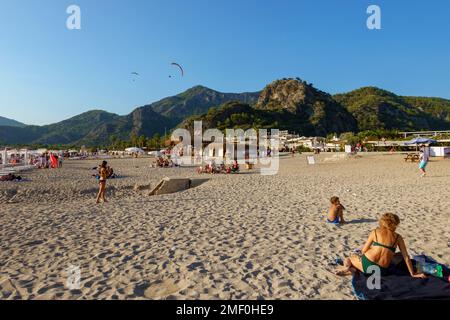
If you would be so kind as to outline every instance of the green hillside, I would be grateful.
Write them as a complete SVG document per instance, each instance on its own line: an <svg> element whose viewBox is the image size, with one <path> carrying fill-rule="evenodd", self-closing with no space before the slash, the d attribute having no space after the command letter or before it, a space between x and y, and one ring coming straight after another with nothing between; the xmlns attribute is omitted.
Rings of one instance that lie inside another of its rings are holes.
<svg viewBox="0 0 450 320"><path fill-rule="evenodd" d="M359 131L380 129L419 130L445 130L450 129L450 121L448 121L448 115L450 108L450 101L443 99L406 97L398 96L391 92L374 87L365 87L347 93L334 95L333 98L342 105L354 116L357 121Z"/></svg>

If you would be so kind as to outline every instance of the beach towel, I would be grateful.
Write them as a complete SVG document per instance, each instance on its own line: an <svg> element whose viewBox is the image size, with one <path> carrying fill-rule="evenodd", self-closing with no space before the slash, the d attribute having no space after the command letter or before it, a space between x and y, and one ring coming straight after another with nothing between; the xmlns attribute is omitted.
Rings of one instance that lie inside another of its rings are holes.
<svg viewBox="0 0 450 320"><path fill-rule="evenodd" d="M443 279L431 276L429 276L425 279L412 278L409 273L405 262L403 261L396 266L391 265L389 269L389 275L381 276L381 289L369 289L367 285L367 281L369 277L362 273L358 272L353 275L352 282L353 292L357 299L362 300L450 300L450 284L448 281L449 269L444 266L444 274L446 275ZM428 263L434 260L426 256L421 256L417 258L425 259ZM414 267L417 263L416 260L412 260Z"/></svg>

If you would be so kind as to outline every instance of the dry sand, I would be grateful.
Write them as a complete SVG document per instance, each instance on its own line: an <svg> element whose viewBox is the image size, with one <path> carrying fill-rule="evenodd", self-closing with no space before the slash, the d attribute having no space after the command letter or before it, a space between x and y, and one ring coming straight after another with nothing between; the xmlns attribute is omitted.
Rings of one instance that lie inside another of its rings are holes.
<svg viewBox="0 0 450 320"><path fill-rule="evenodd" d="M402 220L399 230L412 252L427 254L449 266L450 160L433 160L429 165L429 176L420 179L417 164L404 163L401 155L367 154L358 159L323 162L331 154L321 154L317 165L307 166L305 155L281 159L280 172L274 176L261 176L256 171L233 175L198 175L193 168L150 169L150 159L118 159L109 161L121 178L108 181L109 204L94 205L97 186L91 170L99 161L66 161L62 170L35 170L25 175L29 182L0 182L0 299L316 299L352 299L350 279L336 277L328 264L337 256L348 255L353 249L362 247L371 229L376 228L379 215L388 211L398 214ZM175 194L148 197L145 191L133 191L135 186L154 185L164 176L208 179L195 188ZM351 222L343 227L324 223L329 197L338 195L347 208L346 219ZM81 273L81 286L79 290L68 290L67 285L67 268L71 265L79 266Z"/></svg>

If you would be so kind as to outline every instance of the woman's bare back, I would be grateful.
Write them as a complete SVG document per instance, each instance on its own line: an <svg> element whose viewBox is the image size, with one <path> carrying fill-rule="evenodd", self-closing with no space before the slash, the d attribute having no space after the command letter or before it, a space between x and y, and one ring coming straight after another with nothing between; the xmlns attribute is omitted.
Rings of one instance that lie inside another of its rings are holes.
<svg viewBox="0 0 450 320"><path fill-rule="evenodd" d="M400 236L396 233L384 228L380 228L373 231L371 235L372 239L376 244L372 243L372 245L369 250L365 253L366 257L371 261L383 267L388 267L395 253L394 251L397 247ZM389 247L393 249L394 250L390 250Z"/></svg>

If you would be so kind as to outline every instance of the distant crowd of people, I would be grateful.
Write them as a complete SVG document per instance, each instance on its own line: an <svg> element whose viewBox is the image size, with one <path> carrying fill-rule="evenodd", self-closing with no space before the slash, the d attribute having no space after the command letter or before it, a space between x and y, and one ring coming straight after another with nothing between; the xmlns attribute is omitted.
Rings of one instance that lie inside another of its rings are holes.
<svg viewBox="0 0 450 320"><path fill-rule="evenodd" d="M167 157L157 156L152 166L154 167L158 167L163 168L172 167L175 165L173 161L169 158Z"/></svg>
<svg viewBox="0 0 450 320"><path fill-rule="evenodd" d="M211 174L219 174L223 173L227 174L234 173L238 173L240 169L238 162L235 160L232 165L227 165L223 163L217 164L215 163L214 159L209 160L204 166L200 166L196 171L200 174L204 173Z"/></svg>
<svg viewBox="0 0 450 320"><path fill-rule="evenodd" d="M46 152L39 156L31 158L29 164L35 166L39 169L61 168L63 167L63 161L64 159L62 155L59 155L51 153Z"/></svg>

